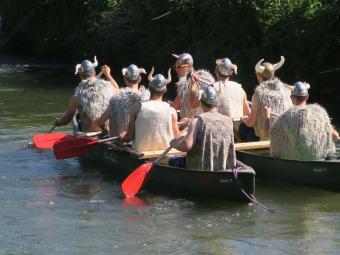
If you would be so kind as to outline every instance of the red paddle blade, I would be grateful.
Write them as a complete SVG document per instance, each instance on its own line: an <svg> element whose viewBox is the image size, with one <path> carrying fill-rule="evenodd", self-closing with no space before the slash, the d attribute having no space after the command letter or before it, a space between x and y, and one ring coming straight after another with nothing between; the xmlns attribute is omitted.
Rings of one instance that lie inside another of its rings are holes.
<svg viewBox="0 0 340 255"><path fill-rule="evenodd" d="M53 149L56 159L64 159L81 156L82 155L88 152L91 148L99 143L98 141L85 137L76 137L60 141L55 143L53 147Z"/></svg>
<svg viewBox="0 0 340 255"><path fill-rule="evenodd" d="M149 163L145 163L140 166L129 175L124 181L121 186L124 194L127 197L132 197L136 195L139 191L142 186L147 175L152 168L154 163L150 162Z"/></svg>
<svg viewBox="0 0 340 255"><path fill-rule="evenodd" d="M65 140L73 137L74 136L64 133L51 133L46 134L38 134L33 136L32 140L34 144L33 144L35 148L43 149L52 148L54 144L55 143L59 141Z"/></svg>

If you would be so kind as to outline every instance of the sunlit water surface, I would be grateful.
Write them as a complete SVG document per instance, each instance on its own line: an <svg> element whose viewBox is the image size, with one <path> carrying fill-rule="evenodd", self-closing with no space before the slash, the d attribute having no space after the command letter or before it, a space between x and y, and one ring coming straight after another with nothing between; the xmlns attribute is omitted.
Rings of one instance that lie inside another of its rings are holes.
<svg viewBox="0 0 340 255"><path fill-rule="evenodd" d="M77 82L71 70L33 69L28 66L18 66L2 65L0 69L0 248L0 254L182 254L340 254L340 194L316 189L305 188L286 184L257 180L257 199L275 211L274 215L248 204L243 204L216 199L176 197L150 193L145 191L141 193L142 204L130 205L124 201L119 184L112 176L108 174L109 170L81 164L77 159L57 161L50 150L36 150L26 146L34 134L48 132L54 120L65 108ZM58 131L70 131L69 127Z"/></svg>

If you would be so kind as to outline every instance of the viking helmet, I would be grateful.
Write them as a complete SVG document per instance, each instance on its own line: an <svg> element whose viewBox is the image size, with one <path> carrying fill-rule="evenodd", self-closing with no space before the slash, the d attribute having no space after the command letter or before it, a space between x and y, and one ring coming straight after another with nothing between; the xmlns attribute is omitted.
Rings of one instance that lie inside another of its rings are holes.
<svg viewBox="0 0 340 255"><path fill-rule="evenodd" d="M184 64L194 65L193 64L193 60L192 56L188 53L183 53L179 55L173 54L171 55L177 59L177 61L178 61Z"/></svg>
<svg viewBox="0 0 340 255"><path fill-rule="evenodd" d="M299 81L297 82L293 85L294 88L291 93L292 95L300 97L308 96L309 94L308 95L308 90L310 87L310 85L309 84L304 82Z"/></svg>
<svg viewBox="0 0 340 255"><path fill-rule="evenodd" d="M216 106L217 104L217 97L218 99L217 93L214 87L210 86L206 86L201 92L201 98L200 100L204 103L211 106Z"/></svg>
<svg viewBox="0 0 340 255"><path fill-rule="evenodd" d="M279 69L284 63L285 61L285 59L282 55L281 58L279 62L275 64L273 64L266 62L262 64L262 61L263 63L264 59L262 59L256 64L255 69L256 73L262 76L265 80L269 80L275 77L275 71Z"/></svg>
<svg viewBox="0 0 340 255"><path fill-rule="evenodd" d="M168 78L166 79L162 74L158 74L154 76L153 75L154 71L154 67L152 67L152 69L149 74L148 76L149 82L150 80L149 86L150 90L154 91L159 92L165 91L166 87L166 85L170 83L171 81L171 70L169 67L168 74Z"/></svg>
<svg viewBox="0 0 340 255"><path fill-rule="evenodd" d="M88 77L89 76L93 73L95 73L95 67L99 66L98 65L98 62L96 56L95 55L94 60L93 64L92 62L88 60L84 60L81 64L77 64L75 67L75 74L78 74L78 72L80 76Z"/></svg>
<svg viewBox="0 0 340 255"><path fill-rule="evenodd" d="M132 64L127 67L128 68L123 68L122 71L123 76L129 81L134 81L138 79L141 73L147 74L144 68L139 68L134 64Z"/></svg>
<svg viewBox="0 0 340 255"><path fill-rule="evenodd" d="M229 58L224 58L222 59L217 59L216 61L217 69L220 74L224 76L228 76L229 75L231 70L233 70L236 75L237 73L237 66L233 64Z"/></svg>

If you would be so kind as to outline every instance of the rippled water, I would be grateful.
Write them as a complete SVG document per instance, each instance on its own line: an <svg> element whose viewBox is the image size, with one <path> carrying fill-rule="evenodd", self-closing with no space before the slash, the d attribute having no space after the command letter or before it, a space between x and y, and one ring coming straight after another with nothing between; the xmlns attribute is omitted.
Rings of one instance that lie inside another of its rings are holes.
<svg viewBox="0 0 340 255"><path fill-rule="evenodd" d="M255 208L249 204L241 204L212 198L208 199L177 197L161 194L142 192L139 203L132 205L124 200L119 185L107 170L81 164L77 159L57 161L50 150L43 151L25 147L34 134L48 131L54 120L65 108L77 82L71 70L59 71L44 69L32 69L28 66L22 67L8 66L0 66L0 227L0 254L207 254L339 254L340 246L340 194L321 190L301 187L280 183L257 180L257 198L267 206L275 210L274 214ZM58 131L67 131L71 129L67 128Z"/></svg>

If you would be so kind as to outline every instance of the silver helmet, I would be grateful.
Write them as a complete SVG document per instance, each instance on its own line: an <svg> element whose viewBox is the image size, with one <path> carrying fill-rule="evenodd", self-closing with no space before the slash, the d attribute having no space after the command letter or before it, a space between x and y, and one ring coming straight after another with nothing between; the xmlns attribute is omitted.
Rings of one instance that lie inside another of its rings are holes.
<svg viewBox="0 0 340 255"><path fill-rule="evenodd" d="M216 106L217 104L217 97L218 99L217 93L214 87L210 86L206 86L203 90L199 91L201 92L201 101L206 104L212 106Z"/></svg>
<svg viewBox="0 0 340 255"><path fill-rule="evenodd" d="M285 59L282 55L281 58L279 62L275 64L273 64L266 62L262 64L262 61L263 63L264 59L262 59L256 64L255 69L256 73L261 75L265 80L268 80L274 78L275 74L275 71L279 69L284 63L285 61Z"/></svg>
<svg viewBox="0 0 340 255"><path fill-rule="evenodd" d="M229 58L224 58L222 59L217 59L216 62L216 67L218 71L221 75L227 76L229 75L231 70L233 70L236 75L237 73L237 67L234 63L233 65L231 61Z"/></svg>
<svg viewBox="0 0 340 255"><path fill-rule="evenodd" d="M308 91L310 87L310 84L303 82L300 81L296 82L293 86L294 88L291 93L292 95L300 97L308 96L309 95Z"/></svg>
<svg viewBox="0 0 340 255"><path fill-rule="evenodd" d="M171 81L171 68L169 68L168 73L168 78L166 79L162 74L158 74L154 76L153 75L154 71L154 67L153 66L148 76L149 82L150 80L149 86L150 90L160 92L165 91L166 87L166 85L170 83Z"/></svg>
<svg viewBox="0 0 340 255"><path fill-rule="evenodd" d="M92 62L88 60L84 60L81 64L77 64L75 67L75 74L79 74L78 73L82 76L84 76L86 77L92 74L93 73L95 73L95 67L99 66L98 65L98 62L96 56L95 55L94 60L93 64Z"/></svg>
<svg viewBox="0 0 340 255"><path fill-rule="evenodd" d="M184 64L193 65L193 60L192 56L188 53L183 53L179 55L173 54L171 55L177 59L177 61L178 61Z"/></svg>
<svg viewBox="0 0 340 255"><path fill-rule="evenodd" d="M144 68L139 68L134 64L132 64L127 67L128 68L123 68L122 71L123 76L129 81L134 81L138 79L141 73L147 74Z"/></svg>

